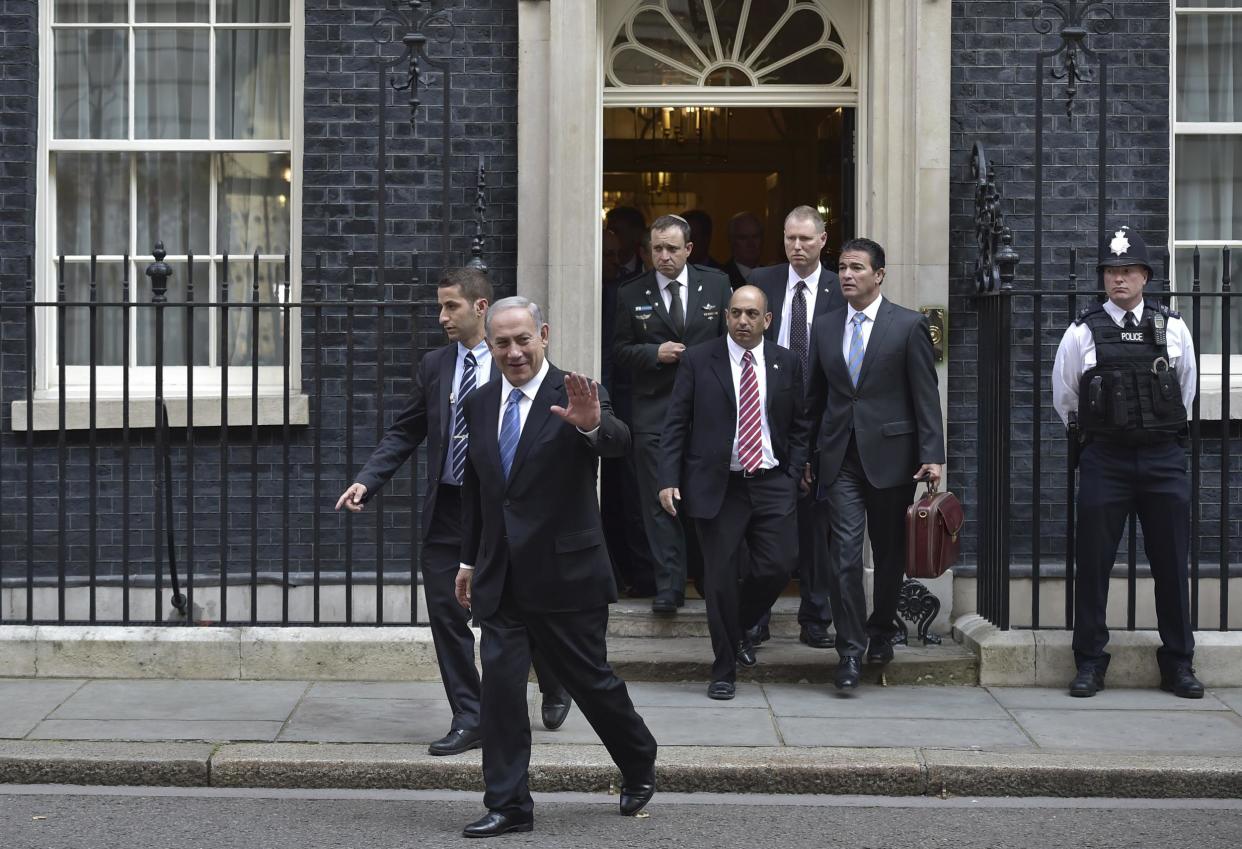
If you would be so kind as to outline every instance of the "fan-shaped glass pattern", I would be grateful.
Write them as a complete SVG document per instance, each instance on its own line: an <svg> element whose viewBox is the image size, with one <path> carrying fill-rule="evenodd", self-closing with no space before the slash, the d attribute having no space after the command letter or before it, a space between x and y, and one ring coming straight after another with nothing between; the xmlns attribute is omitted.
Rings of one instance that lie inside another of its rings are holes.
<svg viewBox="0 0 1242 849"><path fill-rule="evenodd" d="M802 0L642 0L624 20L612 43L607 59L606 85L610 87L677 85L723 86L790 85L851 86L851 61L840 35L818 3Z"/></svg>

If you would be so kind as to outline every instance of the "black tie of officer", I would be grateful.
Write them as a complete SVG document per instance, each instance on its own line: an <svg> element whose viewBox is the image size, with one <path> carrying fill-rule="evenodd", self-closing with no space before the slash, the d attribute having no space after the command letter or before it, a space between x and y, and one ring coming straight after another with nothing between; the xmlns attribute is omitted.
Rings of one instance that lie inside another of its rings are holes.
<svg viewBox="0 0 1242 849"><path fill-rule="evenodd" d="M1137 327L1137 323L1133 312L1127 311L1124 318L1124 327L1128 329Z"/></svg>
<svg viewBox="0 0 1242 849"><path fill-rule="evenodd" d="M679 291L680 285L677 280L672 280L667 286L667 290L670 295L670 305L669 312L675 331L680 335L684 334L685 323L684 310Z"/></svg>

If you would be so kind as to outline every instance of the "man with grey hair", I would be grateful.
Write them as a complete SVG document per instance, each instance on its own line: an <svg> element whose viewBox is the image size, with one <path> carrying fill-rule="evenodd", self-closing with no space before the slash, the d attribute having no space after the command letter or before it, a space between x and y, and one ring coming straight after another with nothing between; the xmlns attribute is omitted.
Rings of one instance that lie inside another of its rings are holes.
<svg viewBox="0 0 1242 849"><path fill-rule="evenodd" d="M752 272L760 266L762 255L763 225L758 216L748 210L736 214L729 220L727 232L732 257L723 265L722 270L729 276L731 285L735 290L748 283Z"/></svg>
<svg viewBox="0 0 1242 849"><path fill-rule="evenodd" d="M526 707L526 684L532 648L544 657L576 702L621 771L620 813L632 816L644 807L654 794L656 742L607 660L606 631L609 604L618 599L595 490L599 458L624 456L630 445L630 429L613 414L606 390L585 376L561 371L544 358L550 331L538 306L523 296L497 300L485 318L487 344L502 376L468 396L463 405L470 437L464 468L461 563L456 581L457 601L470 609L481 628L483 763L487 814L464 828L465 837L485 837L533 828L533 805L528 786L530 731Z"/></svg>
<svg viewBox="0 0 1242 849"><path fill-rule="evenodd" d="M732 291L727 277L718 271L688 264L691 249L690 226L682 217L668 215L658 218L651 227L653 270L625 284L619 292L614 340L615 363L631 371L633 400L634 460L643 520L655 565L656 594L651 607L655 613L674 613L683 605L687 568L687 534L694 534L693 527L666 513L659 503L660 436L682 353L691 345L719 337L725 332L725 313Z"/></svg>

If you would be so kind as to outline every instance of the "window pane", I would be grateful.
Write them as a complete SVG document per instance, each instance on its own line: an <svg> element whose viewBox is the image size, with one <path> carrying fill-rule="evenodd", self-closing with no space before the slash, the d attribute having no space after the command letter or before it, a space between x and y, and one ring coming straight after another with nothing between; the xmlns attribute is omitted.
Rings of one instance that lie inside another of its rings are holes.
<svg viewBox="0 0 1242 849"><path fill-rule="evenodd" d="M760 78L761 84L833 84L840 80L845 70L843 57L839 53L824 47L795 60Z"/></svg>
<svg viewBox="0 0 1242 849"><path fill-rule="evenodd" d="M127 18L127 0L55 0L54 11L54 21L58 23L106 23L125 22Z"/></svg>
<svg viewBox="0 0 1242 849"><path fill-rule="evenodd" d="M219 155L220 182L218 190L218 250L247 256L256 250L266 254L283 254L290 249L290 160L287 154L261 154L240 153Z"/></svg>
<svg viewBox="0 0 1242 849"><path fill-rule="evenodd" d="M126 32L119 29L96 29L90 31L73 29L55 31L55 51L54 134L59 139L115 139L128 137L128 116L126 82L128 74Z"/></svg>
<svg viewBox="0 0 1242 849"><path fill-rule="evenodd" d="M141 138L179 139L208 137L209 116L208 102L209 33L205 30L177 30L136 30L135 73L135 137Z"/></svg>
<svg viewBox="0 0 1242 849"><path fill-rule="evenodd" d="M620 83L624 85L661 85L684 84L693 85L698 79L641 51L631 48L625 48L617 53L612 64L613 72Z"/></svg>
<svg viewBox="0 0 1242 849"><path fill-rule="evenodd" d="M1242 136L1178 136L1176 145L1175 240L1219 240L1242 239Z"/></svg>
<svg viewBox="0 0 1242 849"><path fill-rule="evenodd" d="M744 0L711 0L710 5L712 6L719 36L721 40L723 50L726 58L730 58L739 27Z"/></svg>
<svg viewBox="0 0 1242 849"><path fill-rule="evenodd" d="M52 153L55 172L55 193L56 253L76 255L103 254L122 255L129 249L129 161L127 153Z"/></svg>
<svg viewBox="0 0 1242 849"><path fill-rule="evenodd" d="M709 60L713 61L718 58L715 49L710 28L702 0L668 0L667 7L673 18L691 38Z"/></svg>
<svg viewBox="0 0 1242 849"><path fill-rule="evenodd" d="M217 21L227 23L265 23L286 22L290 21L289 8L289 0L218 0L217 11Z"/></svg>
<svg viewBox="0 0 1242 849"><path fill-rule="evenodd" d="M233 139L289 139L289 32L285 30L218 30L217 34L216 85L217 138Z"/></svg>
<svg viewBox="0 0 1242 849"><path fill-rule="evenodd" d="M1242 9L1242 0L1178 0L1177 5L1180 8L1235 8Z"/></svg>
<svg viewBox="0 0 1242 849"><path fill-rule="evenodd" d="M186 362L187 330L190 312L193 312L194 330L194 365L209 365L209 331L212 311L206 307L168 306L163 309L164 339L163 361L165 366L184 366ZM150 307L139 307L135 321L137 346L137 366L155 366L155 310ZM188 265L185 260L166 260L174 272L167 282L166 301L175 304L187 303ZM195 260L194 265L192 302L197 304L210 301L210 262ZM152 303L153 292L150 278L145 275L145 269L153 261L151 257L142 257L135 267L136 298L140 304Z"/></svg>
<svg viewBox="0 0 1242 849"><path fill-rule="evenodd" d="M95 308L96 344L96 365L123 365L123 349L122 308L115 306L100 306ZM65 345L67 365L90 366L90 307L71 307L65 309ZM116 304L122 302L122 281L124 264L119 262L100 262L96 264L96 290L95 299L97 304ZM90 301L90 262L68 262L65 266L66 301Z"/></svg>
<svg viewBox="0 0 1242 849"><path fill-rule="evenodd" d="M740 59L745 62L758 45L763 41L787 10L789 4L785 2L778 2L771 0L771 2L759 3L752 3L745 21L741 44Z"/></svg>
<svg viewBox="0 0 1242 849"><path fill-rule="evenodd" d="M135 19L139 22L159 22L163 23L180 22L193 22L206 23L209 19L210 0L135 0Z"/></svg>
<svg viewBox="0 0 1242 849"><path fill-rule="evenodd" d="M209 250L210 220L210 154L160 152L135 155L137 159L137 250L144 253L152 250L156 241L163 241L169 254L206 254Z"/></svg>
<svg viewBox="0 0 1242 849"><path fill-rule="evenodd" d="M825 35L825 21L819 12L804 8L794 13L754 61L753 65L759 68L769 66L818 42Z"/></svg>
<svg viewBox="0 0 1242 849"><path fill-rule="evenodd" d="M252 258L240 259L229 261L228 301L247 305L230 308L228 321L227 358L231 366L250 366L256 341L260 365L283 365L283 310L273 306L260 307L257 340L252 333L253 308L248 305L254 302L253 276L255 267ZM258 265L258 304L282 304L284 285L284 263L260 261Z"/></svg>
<svg viewBox="0 0 1242 849"><path fill-rule="evenodd" d="M1223 16L1194 15L1178 17L1177 62L1177 120L1227 122L1242 120L1242 14Z"/></svg>
<svg viewBox="0 0 1242 849"><path fill-rule="evenodd" d="M1222 354L1221 298L1202 298L1200 304L1201 335L1200 354ZM1204 292L1220 292L1222 288L1223 265L1221 248L1210 247L1200 249L1200 289ZM1179 292L1191 292L1193 283L1193 248L1178 248L1176 252L1175 289ZM1238 298L1229 301L1235 306L1231 315L1230 355L1242 354L1242 312L1238 307ZM1242 269L1242 246L1232 248L1231 263L1231 290L1237 291ZM1193 301L1187 297L1177 297L1173 305L1193 328Z"/></svg>
<svg viewBox="0 0 1242 849"><path fill-rule="evenodd" d="M692 49L669 23L663 13L652 9L638 13L633 20L634 39L637 43L654 51L671 60L679 62L693 69L701 69L702 63L695 55Z"/></svg>

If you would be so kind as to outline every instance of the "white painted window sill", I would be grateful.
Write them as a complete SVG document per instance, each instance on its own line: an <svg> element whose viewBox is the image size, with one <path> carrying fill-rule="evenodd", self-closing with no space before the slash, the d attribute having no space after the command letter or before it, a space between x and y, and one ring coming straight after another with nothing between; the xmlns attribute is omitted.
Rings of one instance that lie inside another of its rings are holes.
<svg viewBox="0 0 1242 849"><path fill-rule="evenodd" d="M1206 374L1200 373L1200 421L1219 421L1221 417L1223 395L1221 374ZM1242 420L1242 375L1235 372L1230 374L1229 405L1230 420Z"/></svg>
<svg viewBox="0 0 1242 849"><path fill-rule="evenodd" d="M57 431L59 427L59 399L55 397L35 397L33 411L33 431ZM124 401L120 398L108 397L95 400L96 429L120 429L122 425ZM193 426L198 427L219 427L221 418L221 405L219 397L195 397L193 407ZM277 394L259 394L257 419L260 426L281 426L284 422L283 395ZM133 429L152 429L155 421L153 397L131 397L129 401L129 426ZM66 430L88 430L90 426L90 403L88 398L70 396L66 401ZM251 397L247 396L230 396L227 407L229 427L249 427L251 423ZM309 400L307 395L298 393L289 395L289 425L304 426L309 424ZM185 398L167 397L166 402L170 425L175 428L185 428L187 421L187 406ZM13 432L25 432L27 428L27 401L19 400L11 404L11 422Z"/></svg>

